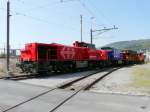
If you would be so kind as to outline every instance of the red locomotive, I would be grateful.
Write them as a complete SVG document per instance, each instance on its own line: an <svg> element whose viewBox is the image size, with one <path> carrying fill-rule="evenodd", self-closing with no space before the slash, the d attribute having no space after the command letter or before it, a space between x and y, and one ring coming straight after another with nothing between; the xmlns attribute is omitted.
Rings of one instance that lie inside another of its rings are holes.
<svg viewBox="0 0 150 112"><path fill-rule="evenodd" d="M136 51L128 50L124 50L122 51L123 59L122 60L124 64L131 64L144 63L144 61L145 57L144 57L143 53L137 53Z"/></svg>
<svg viewBox="0 0 150 112"><path fill-rule="evenodd" d="M21 50L20 60L20 64L19 65L23 72L30 73L35 73L53 71L57 72L58 71L68 71L73 70L79 68L83 68L87 67L91 68L99 66L103 66L107 60L107 51L103 50L98 50L94 48L94 45L88 44L83 42L79 42L77 41L72 45L74 46L69 46L53 43L51 44L35 43L26 44L24 50Z"/></svg>
<svg viewBox="0 0 150 112"><path fill-rule="evenodd" d="M110 65L113 66L112 62L115 60L115 62L122 62L122 64L132 64L143 63L145 58L143 54L142 53L138 53L134 51L128 50L124 50L121 52L118 50L114 48L106 47L101 50L96 49L95 46L87 43L81 42L76 41L73 45L74 46L69 46L53 43L49 44L39 43L34 43L26 44L24 50L21 50L20 61L21 62L17 65L22 69L23 72L30 73L50 72L58 72L58 71L62 72L66 72L81 68L91 68L102 67ZM116 64L114 65L118 64L120 63L114 63Z"/></svg>

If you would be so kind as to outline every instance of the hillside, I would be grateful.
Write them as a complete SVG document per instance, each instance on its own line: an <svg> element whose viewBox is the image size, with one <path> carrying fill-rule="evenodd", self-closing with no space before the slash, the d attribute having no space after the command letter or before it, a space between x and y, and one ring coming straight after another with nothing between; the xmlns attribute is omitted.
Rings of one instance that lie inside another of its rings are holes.
<svg viewBox="0 0 150 112"><path fill-rule="evenodd" d="M129 49L134 50L138 51L136 50L146 49L150 50L150 39L140 39L142 40L138 40L124 41L116 42L109 44L105 45L107 46L117 48L121 50L124 49Z"/></svg>

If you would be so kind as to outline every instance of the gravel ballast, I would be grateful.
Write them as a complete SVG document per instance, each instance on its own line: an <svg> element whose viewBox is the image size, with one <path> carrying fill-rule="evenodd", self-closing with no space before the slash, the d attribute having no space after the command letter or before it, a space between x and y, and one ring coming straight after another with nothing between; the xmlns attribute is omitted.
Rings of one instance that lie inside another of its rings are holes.
<svg viewBox="0 0 150 112"><path fill-rule="evenodd" d="M150 75L147 71L147 73L143 73L142 71L137 71L142 69L143 71L150 70L150 63L147 64L137 65L122 68L117 71L114 72L105 78L100 82L93 86L91 90L90 91L98 92L109 93L117 93L122 94L139 95L146 95L150 96L150 88L149 90L150 84L150 80L149 80L145 80L148 82L145 84L145 83L143 84L144 81L146 81L139 77L144 77L145 74L146 78L147 79L148 76L150 79ZM137 77L142 80L142 81L136 81ZM140 72L140 76L139 74ZM139 82L143 82L141 83Z"/></svg>

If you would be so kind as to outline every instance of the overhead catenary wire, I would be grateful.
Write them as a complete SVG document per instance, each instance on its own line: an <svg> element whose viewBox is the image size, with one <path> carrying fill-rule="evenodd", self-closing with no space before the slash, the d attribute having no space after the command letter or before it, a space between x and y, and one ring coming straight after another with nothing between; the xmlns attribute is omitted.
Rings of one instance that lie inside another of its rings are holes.
<svg viewBox="0 0 150 112"><path fill-rule="evenodd" d="M91 16L90 18L93 18L96 20L96 24L99 24L99 22L101 26L105 27L104 23L100 22L98 18L97 20L97 18L93 12L85 3L80 0L78 0L81 5ZM92 20L93 20L94 19L92 19Z"/></svg>
<svg viewBox="0 0 150 112"><path fill-rule="evenodd" d="M80 1L78 0L60 0L60 2L69 2L76 1Z"/></svg>
<svg viewBox="0 0 150 112"><path fill-rule="evenodd" d="M97 18L94 13L93 13L89 7L87 7L87 5L83 2L81 1L83 0L59 0L55 2L52 2L58 4L59 3L63 3L75 1L78 1L85 10L93 17ZM43 5L36 6L26 11L28 11L28 12L32 11L43 8L48 7L49 7L50 3L47 3ZM14 0L12 1L17 1L22 3L25 4L25 1L23 0ZM106 16L101 12L103 11L99 11L102 16L106 18ZM20 14L23 16L23 15L26 16L24 14ZM33 5L33 4L32 3L32 5ZM92 4L91 3L91 5L92 5ZM30 15L30 17L31 17L31 16ZM39 19L38 18L38 20L39 20ZM108 19L107 18L107 20L108 20ZM103 24L103 26L104 26L104 25Z"/></svg>
<svg viewBox="0 0 150 112"><path fill-rule="evenodd" d="M40 17L31 16L31 15L16 11L12 10L14 11L11 10L12 13L14 13L14 15L20 16L24 16L25 17L33 20L42 22L48 24L54 24L54 23L44 19L38 18ZM64 3L74 1L78 1L81 5L90 15L96 19L97 19L97 18L91 9L81 0L59 0L56 2L54 3ZM34 7L28 11L38 10L36 9L44 8L50 5L50 3L47 3L47 4L39 6ZM75 29L78 33L79 32L79 28L78 30L72 27L71 27L68 29L75 31ZM26 3L22 0L14 0L12 1L17 1L22 3ZM105 26L103 25L102 25L103 27ZM103 15L102 12L101 14ZM57 22L56 24L58 24ZM66 27L65 25L64 27Z"/></svg>
<svg viewBox="0 0 150 112"><path fill-rule="evenodd" d="M41 9L48 7L50 7L52 3L52 5L57 5L58 4L70 2L75 1L80 1L78 0L59 0L54 2L48 3L46 3L42 5L41 4L39 5L31 5L34 6L34 7L27 10L29 12ZM24 4L25 4L25 2L21 2ZM16 0L19 1L21 0Z"/></svg>
<svg viewBox="0 0 150 112"><path fill-rule="evenodd" d="M104 33L108 31L104 31L99 33L98 33L94 35L93 34L93 39L99 39L99 36Z"/></svg>
<svg viewBox="0 0 150 112"><path fill-rule="evenodd" d="M12 1L17 1L23 3L24 4L26 3L22 0L14 0Z"/></svg>
<svg viewBox="0 0 150 112"><path fill-rule="evenodd" d="M94 13L89 9L91 8L89 8L80 0L79 1L80 3L85 10L90 14L91 14L92 18L93 18L94 16L95 20L97 18ZM90 29L91 35L91 45L92 43L93 38L94 39L98 39L98 37L94 38L93 37L93 32L92 34L93 30L93 26L91 22L91 31ZM108 22L111 26L112 24L108 19L106 20L106 16L100 11L99 11L102 17L105 18L106 22L107 20L107 24ZM103 33L109 31L107 29L103 31L101 31L97 34L94 36L97 36L103 34ZM103 24L104 30L106 28ZM90 19L92 20L94 19ZM112 25L114 26L116 25ZM116 27L114 27L114 28L115 28Z"/></svg>
<svg viewBox="0 0 150 112"><path fill-rule="evenodd" d="M85 3L80 0L78 0L82 7L93 17L95 17L95 15L85 4Z"/></svg>
<svg viewBox="0 0 150 112"><path fill-rule="evenodd" d="M91 14L92 17L94 17L96 19L96 22L97 24L100 23L100 25L97 26L102 26L102 27L105 27L105 24L99 21L100 20L99 16L97 17L97 16L95 16L95 14L93 12L84 2L82 2L82 0L78 0L82 6L88 13ZM94 6L94 4L91 3L90 5L93 6L95 8L95 10L93 8L94 12L98 12L101 16L107 22L107 24L109 24L110 25L113 26L114 24L110 21L110 19L102 12L101 9L98 8L96 8L96 6ZM99 19L97 19L98 17ZM97 20L98 20L98 21Z"/></svg>
<svg viewBox="0 0 150 112"><path fill-rule="evenodd" d="M13 12L13 15L26 17L27 18L37 21L47 24L51 24L49 25L54 24L53 22L50 22L46 20L36 17L25 14L17 11L11 10L10 11L12 14ZM78 32L80 31L72 27L64 26L63 24L63 27L65 27L70 30ZM4 8L0 8L1 10L6 11L6 9ZM55 24L56 24L57 23L55 23ZM61 24L61 26L62 26L62 25Z"/></svg>
<svg viewBox="0 0 150 112"><path fill-rule="evenodd" d="M23 16L30 19L45 23L50 24L55 24L60 25L61 24L51 22L47 20L39 18L40 17L31 16L31 15L16 11L12 10L10 10L11 12L18 16ZM28 12L42 8L49 7L51 3L52 5L56 4L60 4L61 3L60 0L50 3L48 3L44 5L38 6L36 6L33 8L26 11ZM70 30L78 32L81 31L77 28L75 28L71 26L68 26L64 24L62 25L62 23L61 26L62 26ZM79 1L77 0L63 0L63 2L75 1ZM24 0L15 0L20 2L24 4L25 4ZM50 0L46 0L48 1ZM3 9L4 11L4 8Z"/></svg>
<svg viewBox="0 0 150 112"><path fill-rule="evenodd" d="M93 4L90 5L94 7L92 8L94 8L96 12L98 12L101 16L108 24L113 25L115 24L112 24L112 23L108 17L109 16L106 16L100 8L98 8Z"/></svg>
<svg viewBox="0 0 150 112"><path fill-rule="evenodd" d="M93 20L93 18L95 19L96 18L95 14L93 12L89 7L87 7L87 5L83 2L81 0L77 0L81 5L91 16L92 19L91 20ZM102 33L106 32L105 30L104 32L98 33L98 35L102 34ZM102 23L101 26L105 27ZM91 25L91 28L92 28L92 25ZM63 2L63 0L61 0ZM72 1L72 0L71 0ZM103 14L102 14L103 15ZM92 24L92 23L91 23Z"/></svg>
<svg viewBox="0 0 150 112"><path fill-rule="evenodd" d="M81 5L92 17L96 18L95 14L91 11L91 9L86 6L88 5L84 5L86 4L80 0L59 0L55 2L52 2L56 4L61 3L65 3L74 1L78 1ZM33 8L27 10L28 12L36 10L47 7L51 6L50 5L50 3L46 3L46 4L33 7ZM26 14L16 12L16 15L19 15L29 17L33 19L35 19L39 21L41 21L41 20L45 22L46 23L48 22L44 20L36 17L30 16L29 16ZM22 3L26 3L22 0L16 0L14 1L18 1ZM104 28L104 25L103 26Z"/></svg>
<svg viewBox="0 0 150 112"><path fill-rule="evenodd" d="M46 8L47 7L51 7L49 6L60 4L60 2L56 1L51 3L46 3L42 5L38 5L26 10L28 12L36 11L40 9Z"/></svg>

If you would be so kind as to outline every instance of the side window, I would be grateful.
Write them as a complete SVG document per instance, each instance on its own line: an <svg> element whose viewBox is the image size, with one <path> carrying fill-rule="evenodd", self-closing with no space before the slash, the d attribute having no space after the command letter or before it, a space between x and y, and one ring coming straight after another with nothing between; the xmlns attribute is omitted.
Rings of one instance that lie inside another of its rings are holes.
<svg viewBox="0 0 150 112"><path fill-rule="evenodd" d="M38 46L38 55L39 59L46 59L47 47L45 46Z"/></svg>
<svg viewBox="0 0 150 112"><path fill-rule="evenodd" d="M57 51L56 47L50 47L50 49L48 49L48 53L47 56L48 54L48 59L57 59Z"/></svg>

